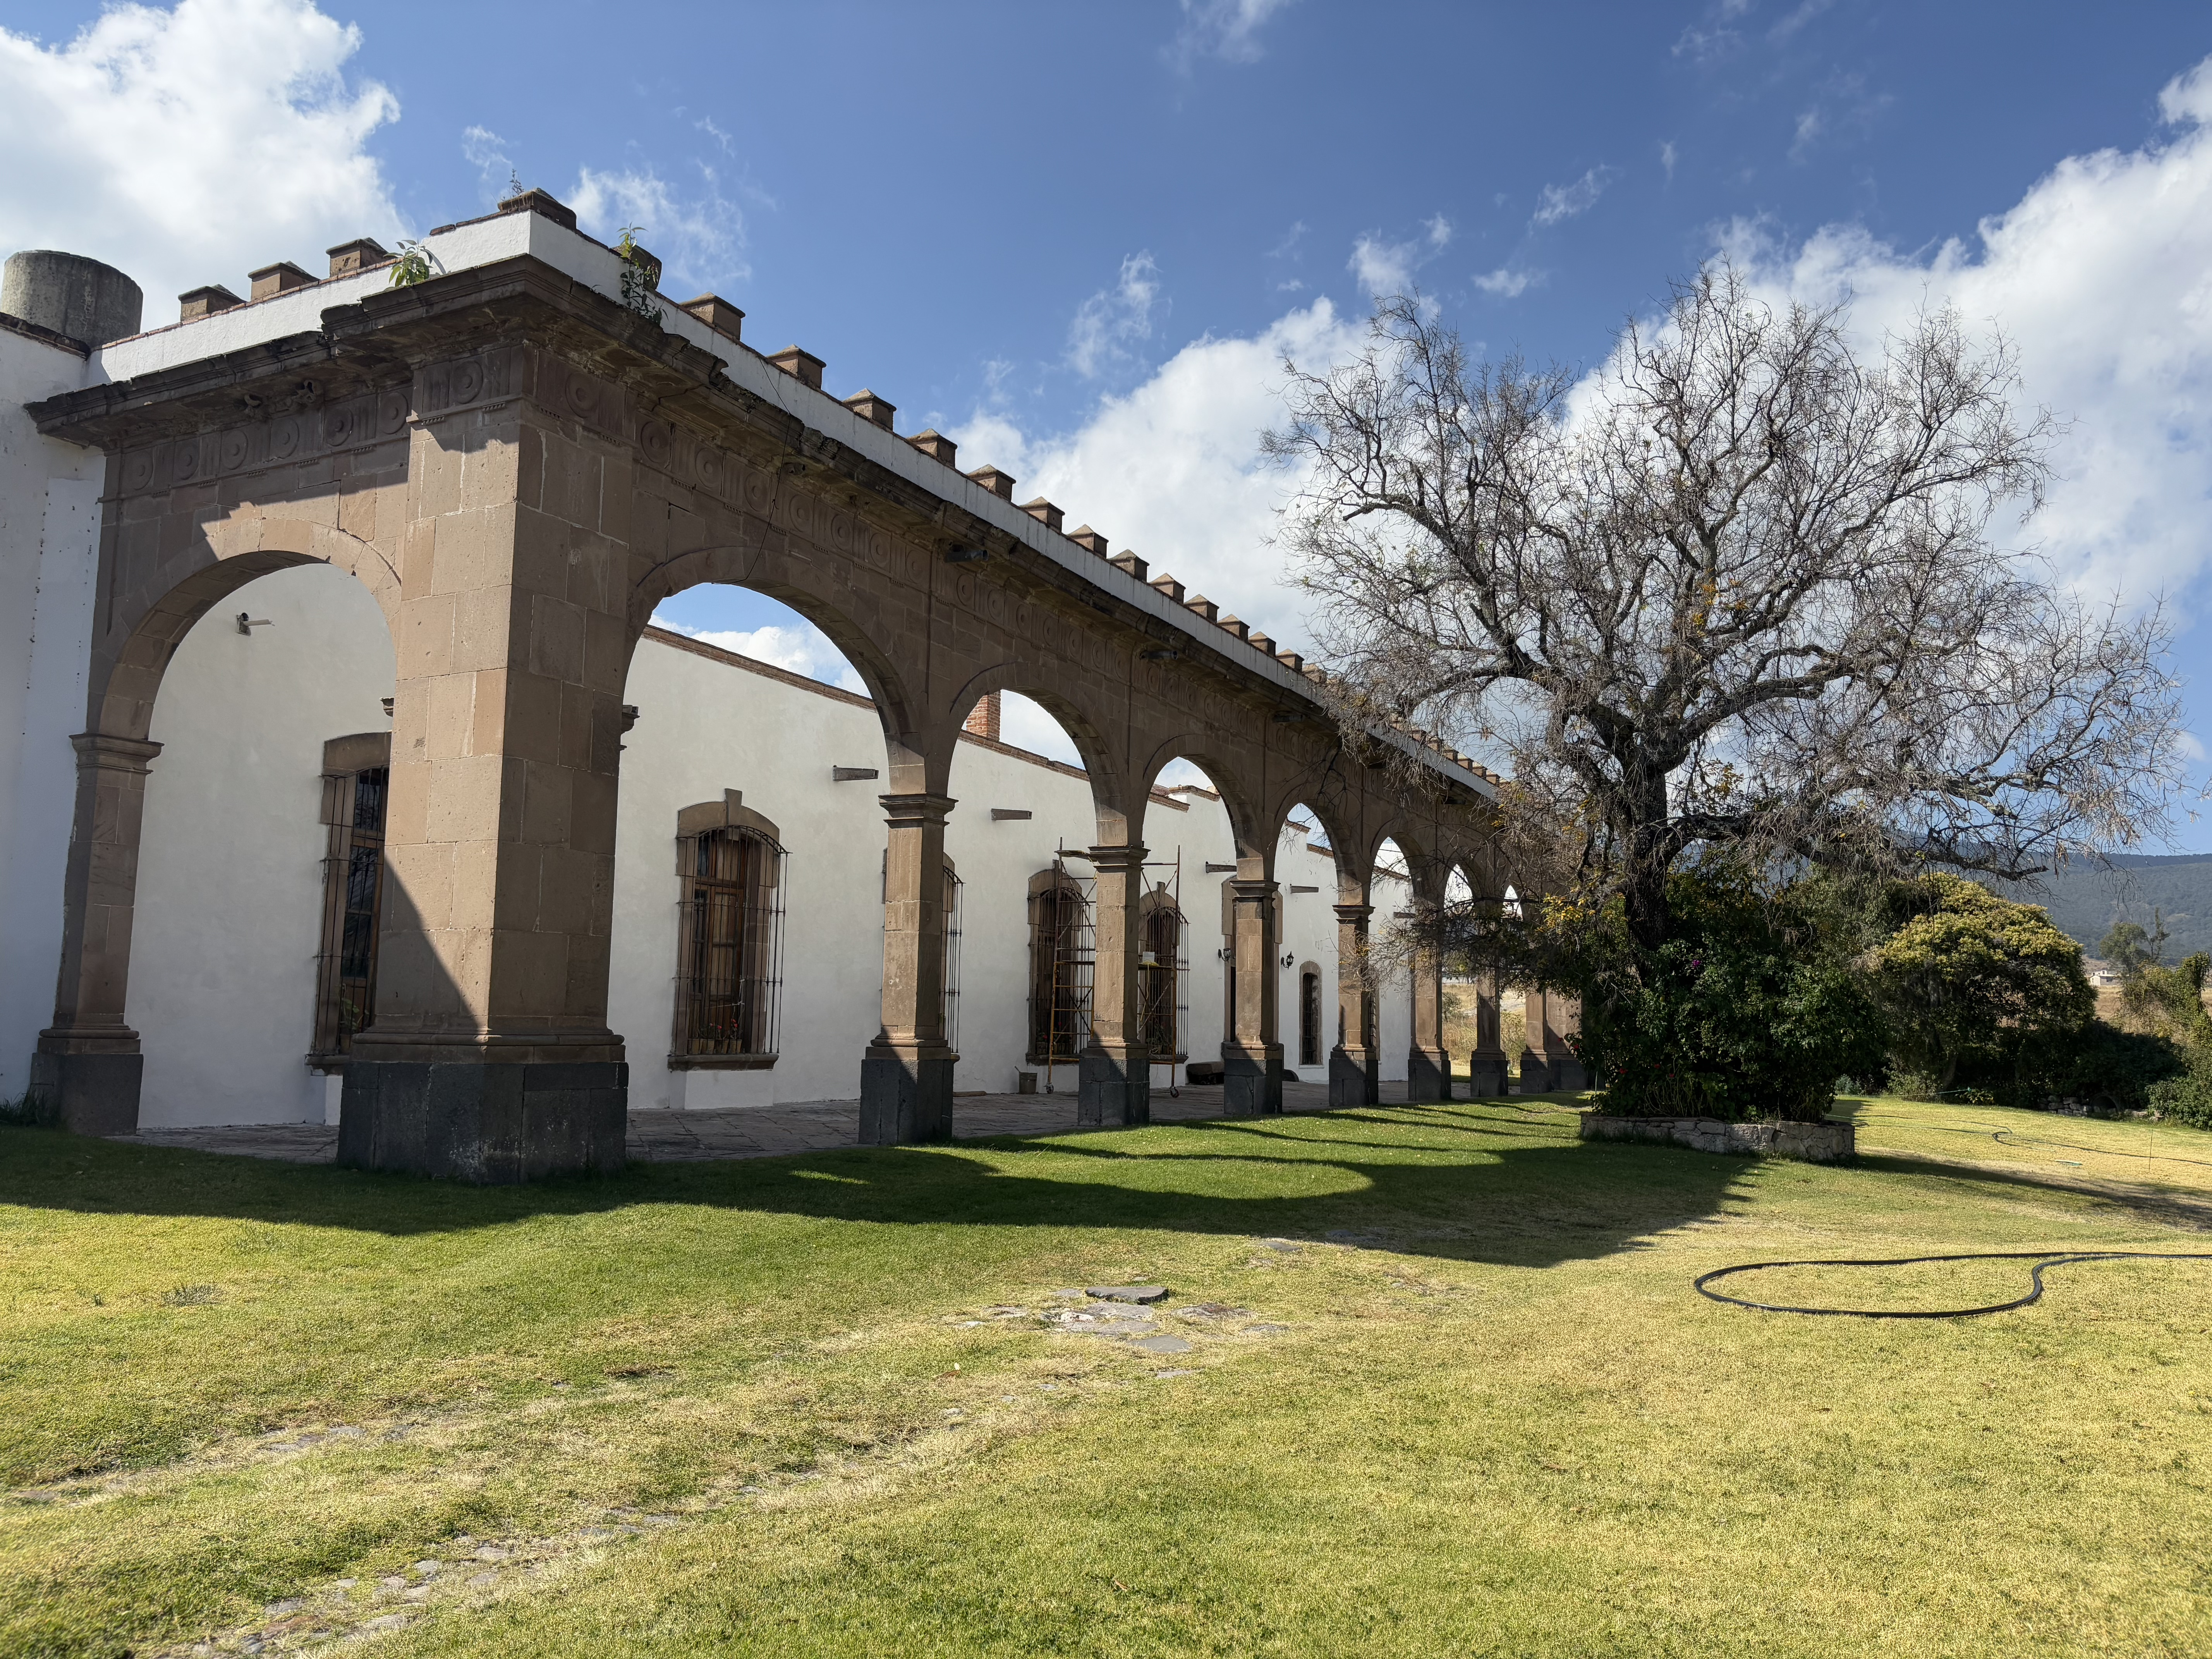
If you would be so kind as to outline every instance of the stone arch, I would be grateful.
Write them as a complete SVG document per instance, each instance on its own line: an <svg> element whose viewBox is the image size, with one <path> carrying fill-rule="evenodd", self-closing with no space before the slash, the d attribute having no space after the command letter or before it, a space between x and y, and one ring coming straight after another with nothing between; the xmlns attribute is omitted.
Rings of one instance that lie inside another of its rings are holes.
<svg viewBox="0 0 2212 1659"><path fill-rule="evenodd" d="M911 689L921 682L920 665L905 665L856 618L804 586L777 579L770 567L783 562L730 544L716 544L679 555L655 566L633 585L628 608L628 653L632 653L660 601L692 587L717 583L757 592L789 606L823 632L855 668L877 709L888 750L888 781L896 792L941 793L943 776L930 777L928 721Z"/></svg>
<svg viewBox="0 0 2212 1659"><path fill-rule="evenodd" d="M1005 661L978 671L954 691L946 708L933 713L929 789L939 793L949 793L951 769L959 732L976 703L994 692L1011 692L1036 702L1058 722L1076 748L1080 763L1090 779L1101 845L1123 845L1132 839L1142 820L1136 805L1142 799L1129 791L1127 768L1105 735L1105 722L1063 690L1037 683L1032 671L1018 662Z"/></svg>
<svg viewBox="0 0 2212 1659"><path fill-rule="evenodd" d="M1250 866L1244 873L1272 878L1279 819L1269 820L1260 804L1261 793L1252 786L1243 766L1195 733L1182 733L1160 743L1138 769L1136 799L1146 799L1162 771L1174 760L1185 759L1203 770L1220 795L1229 818L1240 866Z"/></svg>
<svg viewBox="0 0 2212 1659"><path fill-rule="evenodd" d="M1364 854L1357 814L1353 807L1330 793L1293 785L1278 793L1271 816L1279 833L1293 807L1302 805L1313 813L1327 836L1334 858L1340 902L1364 902L1372 865L1371 851Z"/></svg>
<svg viewBox="0 0 2212 1659"><path fill-rule="evenodd" d="M248 516L215 522L203 532L208 559L142 608L118 641L94 650L88 690L88 725L93 732L142 741L148 738L161 681L182 639L198 622L229 594L259 578L285 568L320 562L344 569L367 587L380 606L398 649L400 588L399 574L380 549L329 524Z"/></svg>

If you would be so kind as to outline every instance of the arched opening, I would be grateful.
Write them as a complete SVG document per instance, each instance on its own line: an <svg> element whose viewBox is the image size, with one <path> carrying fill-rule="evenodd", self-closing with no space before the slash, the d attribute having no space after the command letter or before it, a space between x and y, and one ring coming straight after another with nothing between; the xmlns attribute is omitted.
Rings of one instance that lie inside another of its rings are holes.
<svg viewBox="0 0 2212 1659"><path fill-rule="evenodd" d="M1080 746L1067 725L1036 697L1001 687L974 694L951 747L945 792L957 803L945 823L946 851L968 874L960 896L956 1093L1070 1092L1077 1088L1079 1054L1091 1036L1097 882L1089 850L1101 837L1095 781L1082 763Z"/></svg>
<svg viewBox="0 0 2212 1659"><path fill-rule="evenodd" d="M854 659L816 621L775 596L709 581L665 598L633 649L624 682L608 999L608 1024L626 1037L632 1110L763 1107L787 1101L852 1097L863 1049L882 1026L888 830L879 797L890 790L893 757L883 711ZM843 634L845 623L824 611L822 620ZM805 946L785 951L785 936Z"/></svg>
<svg viewBox="0 0 2212 1659"><path fill-rule="evenodd" d="M1232 1030L1235 977L1231 883L1237 875L1239 848L1226 797L1206 769L1191 759L1177 757L1161 768L1146 796L1140 838L1147 851L1142 972L1155 1077L1173 1092L1187 1084L1211 1086L1224 1082L1222 1045Z"/></svg>
<svg viewBox="0 0 2212 1659"><path fill-rule="evenodd" d="M1370 971L1373 975L1380 1080L1388 1083L1407 1082L1413 1031L1413 988L1407 925L1415 919L1413 869L1407 855L1395 837L1385 837L1376 848L1370 890L1374 946Z"/></svg>
<svg viewBox="0 0 2212 1659"><path fill-rule="evenodd" d="M1328 1050L1340 1042L1338 1001L1339 931L1334 907L1341 896L1336 843L1317 811L1300 801L1286 808L1278 833L1275 861L1279 906L1275 953L1279 968L1280 1030L1286 1034L1285 1083L1326 1083Z"/></svg>
<svg viewBox="0 0 2212 1659"><path fill-rule="evenodd" d="M1452 1076L1473 1079L1474 1053L1481 1047L1483 979L1463 961L1446 960L1443 965L1441 1026L1444 1048ZM1464 869L1456 865L1448 872L1443 896L1446 908L1463 911L1474 901L1474 890Z"/></svg>
<svg viewBox="0 0 2212 1659"><path fill-rule="evenodd" d="M145 1057L138 1116L143 1127L335 1120L338 1083L354 1035L374 1024L379 922L388 885L382 857L397 665L389 627L377 599L347 570L317 562L281 569L238 586L184 631L161 678L148 735L163 746L147 774L133 910L129 1014Z"/></svg>

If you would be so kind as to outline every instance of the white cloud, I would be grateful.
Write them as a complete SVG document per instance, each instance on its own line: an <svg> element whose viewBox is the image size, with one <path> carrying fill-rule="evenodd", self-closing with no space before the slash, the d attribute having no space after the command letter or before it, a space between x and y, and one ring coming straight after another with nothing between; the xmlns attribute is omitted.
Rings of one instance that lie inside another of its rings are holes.
<svg viewBox="0 0 2212 1659"><path fill-rule="evenodd" d="M0 249L53 247L87 254L123 269L145 289L148 326L174 321L174 295L213 282L244 293L246 270L287 258L315 271L325 246L364 234L392 241L405 228L379 163L364 148L374 131L399 114L397 99L376 82L346 82L342 69L358 47L360 33L300 0L183 0L172 10L118 5L58 46L0 28Z"/></svg>
<svg viewBox="0 0 2212 1659"><path fill-rule="evenodd" d="M653 624L723 650L731 652L865 696L868 695L866 684L828 636L803 618L788 625L769 624L749 630L706 629L687 626L657 612Z"/></svg>
<svg viewBox="0 0 2212 1659"><path fill-rule="evenodd" d="M1198 58L1211 56L1232 63L1255 63L1264 54L1257 36L1267 21L1290 3L1290 0L1180 0L1183 20L1176 37L1164 52L1169 62L1182 72L1188 72Z"/></svg>
<svg viewBox="0 0 2212 1659"><path fill-rule="evenodd" d="M1375 297L1405 293L1411 288L1416 249L1411 244L1386 242L1375 236L1361 236L1356 242L1348 264L1363 291Z"/></svg>
<svg viewBox="0 0 2212 1659"><path fill-rule="evenodd" d="M1475 276L1473 280L1476 288L1494 296L1507 299L1516 297L1538 280L1534 273L1510 267L1499 267L1492 271Z"/></svg>
<svg viewBox="0 0 2212 1659"><path fill-rule="evenodd" d="M1679 160L1677 147L1672 140L1662 143L1660 149L1660 159L1668 179L1671 182Z"/></svg>
<svg viewBox="0 0 2212 1659"><path fill-rule="evenodd" d="M465 158L478 170L481 190L488 204L502 199L518 178L512 161L507 151L507 140L482 126L473 125L464 130L462 148Z"/></svg>
<svg viewBox="0 0 2212 1659"><path fill-rule="evenodd" d="M2136 151L2105 150L2061 161L2008 210L1983 221L1972 241L1954 239L1925 257L1901 252L1851 225L1826 227L1796 249L1777 248L1751 225L1735 225L1723 243L1772 289L1820 301L1853 297L1852 328L1868 347L1909 325L1921 308L1953 305L1970 327L1998 326L2019 348L2027 397L2070 423L2054 453L2060 476L2032 531L2049 556L2093 593L2122 591L2136 600L2183 587L2212 562L2212 58L2169 83L2160 98L2169 131Z"/></svg>
<svg viewBox="0 0 2212 1659"><path fill-rule="evenodd" d="M1430 246L1432 250L1440 250L1449 244L1453 235L1454 227L1444 215L1438 213L1426 222L1425 228Z"/></svg>
<svg viewBox="0 0 2212 1659"><path fill-rule="evenodd" d="M1617 172L1610 166L1601 165L1587 171L1580 179L1566 185L1545 185L1532 223L1548 226L1583 214L1595 204Z"/></svg>
<svg viewBox="0 0 2212 1659"><path fill-rule="evenodd" d="M667 183L650 165L605 172L584 166L568 198L583 228L603 240L612 241L624 225L639 226L638 240L664 262L666 270L660 289L673 298L685 298L690 291L721 288L750 276L741 210L721 195L714 169L695 162L702 180L697 191L687 193Z"/></svg>
<svg viewBox="0 0 2212 1659"><path fill-rule="evenodd" d="M1203 338L1188 344L1127 395L1103 398L1094 416L1075 433L1032 438L1002 414L983 413L953 432L965 457L993 463L1018 476L1020 495L1042 494L1109 536L1116 549L1133 548L1151 561L1154 574L1170 573L1288 646L1306 639L1303 601L1282 586L1281 557L1270 544L1277 508L1295 481L1263 461L1258 449L1261 431L1282 419L1283 358L1316 368L1349 355L1364 336L1362 323L1343 321L1324 297L1284 316L1256 337Z"/></svg>
<svg viewBox="0 0 2212 1659"><path fill-rule="evenodd" d="M1164 318L1166 307L1159 301L1161 284L1158 265L1148 252L1141 252L1124 258L1115 288L1100 290L1082 303L1071 326L1067 361L1083 376L1092 379L1110 365L1129 360L1128 344L1151 337L1154 329L1154 307L1159 305Z"/></svg>

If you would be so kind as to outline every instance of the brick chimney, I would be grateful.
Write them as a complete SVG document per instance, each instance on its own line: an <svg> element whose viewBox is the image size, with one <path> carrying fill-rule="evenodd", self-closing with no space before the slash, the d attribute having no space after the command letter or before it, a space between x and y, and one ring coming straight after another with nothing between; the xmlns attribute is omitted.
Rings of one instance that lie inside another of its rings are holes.
<svg viewBox="0 0 2212 1659"><path fill-rule="evenodd" d="M326 249L329 263L329 276L333 278L354 274L389 259L392 255L377 242L369 238L359 238Z"/></svg>
<svg viewBox="0 0 2212 1659"><path fill-rule="evenodd" d="M865 390L842 400L846 406L865 419L888 431L893 429L895 406L869 390Z"/></svg>
<svg viewBox="0 0 2212 1659"><path fill-rule="evenodd" d="M956 466L957 445L953 441L931 428L908 439L908 442L921 453L949 466Z"/></svg>
<svg viewBox="0 0 2212 1659"><path fill-rule="evenodd" d="M316 280L302 268L289 262L280 262L249 273L251 301L258 301L297 288L311 285Z"/></svg>
<svg viewBox="0 0 2212 1659"><path fill-rule="evenodd" d="M794 344L766 357L768 362L815 390L821 391L825 362Z"/></svg>
<svg viewBox="0 0 2212 1659"><path fill-rule="evenodd" d="M187 322L239 307L244 302L228 289L218 284L210 285L188 291L179 295L180 321Z"/></svg>
<svg viewBox="0 0 2212 1659"><path fill-rule="evenodd" d="M735 341L741 339L741 326L744 313L716 295L703 295L680 305L679 308L714 331Z"/></svg>
<svg viewBox="0 0 2212 1659"><path fill-rule="evenodd" d="M964 732L994 741L1000 741L1001 731L1001 693L994 690L984 695L971 709L963 723Z"/></svg>
<svg viewBox="0 0 2212 1659"><path fill-rule="evenodd" d="M534 213L573 231L577 228L576 216L574 211L542 190L530 189L515 197L501 201L497 205L497 211L501 215L520 212Z"/></svg>

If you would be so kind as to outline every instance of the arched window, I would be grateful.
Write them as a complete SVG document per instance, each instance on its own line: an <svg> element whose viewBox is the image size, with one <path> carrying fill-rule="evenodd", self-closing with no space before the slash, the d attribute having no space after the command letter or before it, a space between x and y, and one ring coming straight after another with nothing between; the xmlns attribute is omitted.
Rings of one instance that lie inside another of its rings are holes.
<svg viewBox="0 0 2212 1659"><path fill-rule="evenodd" d="M1144 1036L1155 1065L1184 1060L1180 1010L1186 963L1182 954L1186 921L1164 882L1147 892L1141 902L1139 975L1144 1012Z"/></svg>
<svg viewBox="0 0 2212 1659"><path fill-rule="evenodd" d="M384 863L383 846L389 782L390 734L378 732L334 738L325 744L323 821L327 829L322 946L319 957L315 1027L309 1052L310 1063L325 1070L338 1070L354 1035L372 1023Z"/></svg>
<svg viewBox="0 0 2212 1659"><path fill-rule="evenodd" d="M1074 1063L1090 1035L1090 1007L1094 939L1089 898L1083 883L1058 863L1030 878L1029 899L1031 963L1029 1062L1048 1066Z"/></svg>
<svg viewBox="0 0 2212 1659"><path fill-rule="evenodd" d="M1301 967L1299 979L1299 1066L1317 1066L1321 1062L1322 1000L1320 969L1310 961Z"/></svg>
<svg viewBox="0 0 2212 1659"><path fill-rule="evenodd" d="M679 873L682 884L672 1066L741 1068L773 1066L777 1051L786 854L775 824L742 805L739 792L727 791L723 800L685 808L678 814Z"/></svg>

